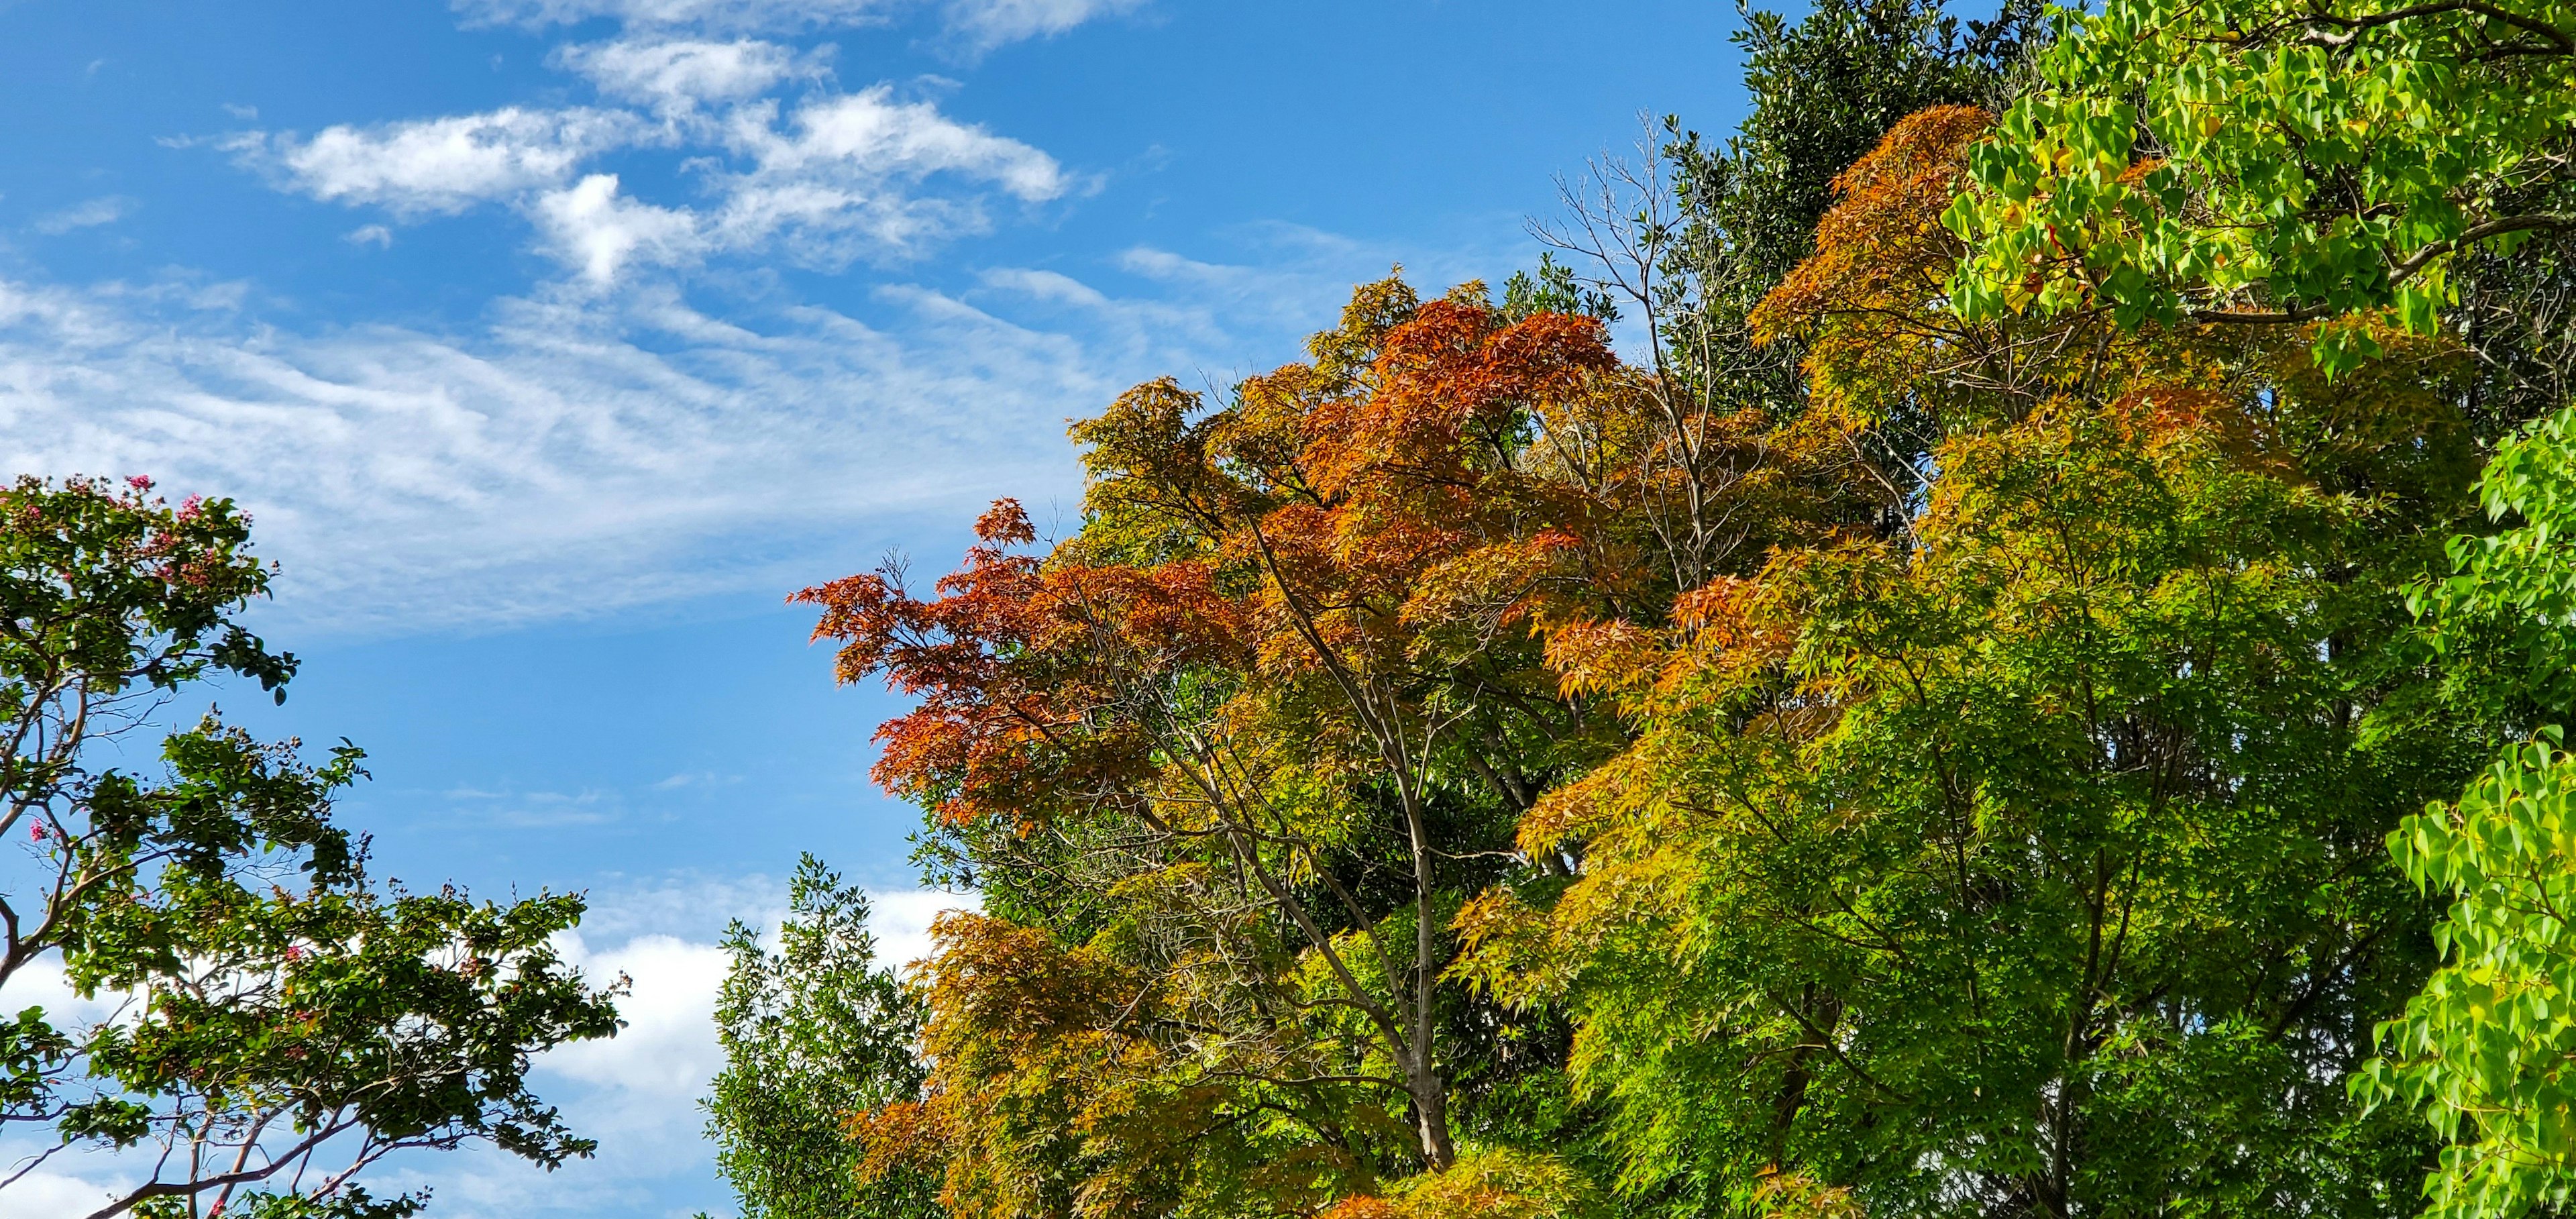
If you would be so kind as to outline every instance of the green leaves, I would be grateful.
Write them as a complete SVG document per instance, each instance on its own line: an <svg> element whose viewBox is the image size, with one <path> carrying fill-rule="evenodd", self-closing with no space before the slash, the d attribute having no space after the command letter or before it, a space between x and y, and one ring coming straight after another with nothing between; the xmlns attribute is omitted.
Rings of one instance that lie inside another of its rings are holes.
<svg viewBox="0 0 2576 1219"><path fill-rule="evenodd" d="M2445 963L2398 1018L2378 1026L2380 1055L2350 1080L2354 1096L2374 1105L2395 1101L2419 1107L2448 1144L2426 1188L2432 1219L2516 1216L2540 1204L2563 1205L2576 1185L2576 922L2576 757L2561 749L2561 733L2553 729L2504 753L2453 805L2434 804L2390 834L2389 848L2416 884L2455 898L2434 936L2446 953Z"/></svg>
<svg viewBox="0 0 2576 1219"><path fill-rule="evenodd" d="M2463 249L2498 248L2574 224L2561 141L2576 112L2576 9L2555 0L2405 4L2387 0L2115 0L2094 16L2061 15L2059 40L2039 59L2037 85L2012 105L1970 169L1973 185L1944 218L1973 247L1948 286L1956 309L1970 321L2021 313L2109 312L2125 325L2180 319L2276 323L2381 310L2410 333L2429 333L2457 294L2447 269ZM2318 343L2318 361L2340 371L2374 354L2349 331Z"/></svg>
<svg viewBox="0 0 2576 1219"><path fill-rule="evenodd" d="M848 1128L866 1110L918 1100L926 1071L917 1047L925 1012L921 1000L877 961L866 895L807 854L791 880L788 915L778 930L778 951L766 950L756 929L737 921L724 940L732 961L715 1014L726 1063L705 1103L709 1133L718 1143L717 1166L737 1191L744 1219L913 1219L935 1213L936 1174L907 1165L869 1173L870 1146Z"/></svg>
<svg viewBox="0 0 2576 1219"><path fill-rule="evenodd" d="M2454 804L2433 804L2389 834L2388 848L2416 886L2452 899L2433 935L2445 962L2399 1017L2378 1026L2376 1058L2351 1078L2353 1095L2373 1105L2417 1106L2447 1145L2425 1189L2435 1219L2519 1215L2538 1205L2564 1203L2576 1179L2576 932L2568 920L2576 908L2576 757L2564 752L2562 729L2533 719L2560 720L2576 708L2569 626L2576 607L2576 408L2546 418L2499 448L2477 486L2481 505L2509 528L2450 542L2451 575L2416 586L2409 604L2424 621L2423 643L2445 667L2452 697L2488 709L2504 726L2525 725L2531 738L2504 751Z"/></svg>
<svg viewBox="0 0 2576 1219"><path fill-rule="evenodd" d="M295 742L263 743L211 716L163 737L158 774L95 769L102 739L159 729L151 717L173 690L223 672L254 680L281 697L295 660L271 653L232 619L266 584L268 570L247 552L247 522L225 502L151 500L148 479L125 483L20 481L0 494L0 779L0 833L24 828L31 858L0 895L0 988L31 962L57 955L76 993L112 1000L117 1014L92 1028L57 1030L39 1008L0 1024L0 1115L52 1124L62 1148L132 1149L140 1180L98 1213L165 1217L219 1212L282 1219L396 1219L420 1208L421 1195L375 1199L350 1178L393 1151L486 1142L550 1168L593 1149L526 1087L533 1054L551 1046L615 1034L617 986L595 991L561 959L553 940L581 919L580 898L546 894L500 906L448 889L419 895L369 880L362 841L333 821L333 796L364 776L362 751L344 741L316 765Z"/></svg>

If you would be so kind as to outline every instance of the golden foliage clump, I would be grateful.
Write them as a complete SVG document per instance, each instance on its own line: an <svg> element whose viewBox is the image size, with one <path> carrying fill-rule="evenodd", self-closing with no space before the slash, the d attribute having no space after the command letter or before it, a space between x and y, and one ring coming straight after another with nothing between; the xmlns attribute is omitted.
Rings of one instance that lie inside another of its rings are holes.
<svg viewBox="0 0 2576 1219"><path fill-rule="evenodd" d="M1586 1219L1600 1213L1603 1200L1588 1179L1557 1156L1501 1148L1480 1148L1463 1153L1449 1171L1393 1182L1384 1194L1349 1197L1323 1213L1318 1219Z"/></svg>

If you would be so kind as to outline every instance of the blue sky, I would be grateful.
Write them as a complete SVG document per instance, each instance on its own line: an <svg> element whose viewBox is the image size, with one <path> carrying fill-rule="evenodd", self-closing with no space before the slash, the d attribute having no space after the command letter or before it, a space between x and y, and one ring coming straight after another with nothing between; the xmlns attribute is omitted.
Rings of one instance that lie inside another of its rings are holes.
<svg viewBox="0 0 2576 1219"><path fill-rule="evenodd" d="M403 1163L449 1216L728 1214L692 1106L714 1057L705 1022L725 919L769 917L800 849L872 885L898 955L947 896L916 893L905 840L915 816L867 786L868 732L894 705L878 690L837 690L784 594L904 551L942 570L980 504L1008 493L1060 521L1080 491L1062 426L1136 381L1166 373L1209 387L1290 359L1353 283L1401 261L1421 287L1506 275L1536 258L1523 221L1556 210L1555 177L1636 141L1641 110L1721 131L1739 117L1731 5L1387 1L1267 4L1097 0L355 0L215 5L168 0L0 0L0 447L13 471L154 475L168 492L233 495L283 570L261 629L306 662L285 708L243 695L225 708L254 731L365 746L376 778L344 804L388 875L485 891L583 888L595 902L580 948L597 969L636 977L629 1035L548 1062L547 1089L605 1143L599 1160L546 1177L485 1155ZM118 1169L96 1160L0 1194L0 1216L57 1214Z"/></svg>

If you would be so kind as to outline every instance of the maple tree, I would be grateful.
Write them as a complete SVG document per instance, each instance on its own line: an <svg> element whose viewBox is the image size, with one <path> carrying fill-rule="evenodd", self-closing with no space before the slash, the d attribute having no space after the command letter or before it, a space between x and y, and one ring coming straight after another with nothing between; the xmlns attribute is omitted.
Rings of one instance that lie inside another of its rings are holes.
<svg viewBox="0 0 2576 1219"><path fill-rule="evenodd" d="M2545 5L2113 4L2088 17L2009 7L1965 36L1934 6L1888 0L1748 23L1751 119L1722 147L1669 123L1642 167L1601 166L1533 274L1424 301L1397 279L1364 286L1304 362L1244 381L1220 403L1153 381L1073 429L1090 477L1077 531L1044 549L1016 504L996 505L962 568L917 595L898 566L809 590L847 681L881 675L920 702L883 731L879 780L932 812L925 862L987 903L943 922L922 979L924 1088L851 1118L862 1182L935 1172L950 1214L1678 1215L2404 1213L2509 1214L2567 1197L2563 896L2565 602L2564 447L2564 373L2564 53ZM2454 801L2501 738L2528 738ZM1606 321L1636 326L1632 361L1610 350Z"/></svg>
<svg viewBox="0 0 2576 1219"><path fill-rule="evenodd" d="M1540 311L1515 321L1472 288L1426 303L1394 279L1359 290L1340 327L1314 338L1314 361L1251 379L1215 411L1167 381L1143 385L1074 430L1092 475L1083 530L1039 559L1025 514L1006 502L985 517L965 566L917 599L893 569L810 590L848 679L883 672L921 706L884 729L880 782L924 802L991 914L944 923L927 1038L935 1068L921 1119L978 1152L951 1160L948 1203L976 1214L1068 1206L1106 1214L1228 1187L1321 1199L1457 1160L1460 1131L1491 1119L1462 1105L1513 1104L1515 1022L1446 981L1456 906L1504 871L1565 871L1564 859L1512 857L1512 827L1543 790L1607 746L1600 726L1548 676L1533 623L1621 604L1647 613L1675 587L1646 511L1694 469L1668 460L1672 434L1592 319ZM1732 480L1745 526L1795 516L1796 495L1772 479ZM1707 454L1726 434L1715 425L1695 439Z"/></svg>

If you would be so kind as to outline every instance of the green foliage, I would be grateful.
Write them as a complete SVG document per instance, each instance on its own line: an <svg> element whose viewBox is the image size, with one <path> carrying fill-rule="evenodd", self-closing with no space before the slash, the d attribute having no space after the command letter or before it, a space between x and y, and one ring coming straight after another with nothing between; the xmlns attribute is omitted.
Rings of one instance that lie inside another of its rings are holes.
<svg viewBox="0 0 2576 1219"><path fill-rule="evenodd" d="M2507 730L2531 731L2534 739L2508 749L2453 804L2434 804L2390 834L2388 848L2417 886L2453 899L2435 933L2445 963L2399 1016L2378 1028L2379 1057L2351 1081L2355 1094L2373 1103L2417 1106L2448 1145L2426 1186L2431 1214L2447 1219L2519 1215L2537 1206L2564 1207L2576 1182L2576 1080L2566 1073L2576 1042L2576 938L2566 918L2576 894L2576 820L2569 817L2571 760L2554 723L2576 709L2568 625L2576 611L2576 443L2576 411L2561 411L2503 445L2488 466L2478 490L2488 513L2511 527L2451 542L2452 574L2418 588L2414 598L2432 653L2446 664L2450 697L2485 709Z"/></svg>
<svg viewBox="0 0 2576 1219"><path fill-rule="evenodd" d="M908 1219L939 1215L936 1176L905 1166L880 1174L866 1173L869 1148L851 1129L852 1118L868 1110L917 1099L926 1073L917 1057L923 1005L890 971L877 966L866 895L807 854L790 882L788 916L780 926L777 952L762 947L757 929L736 921L723 941L732 961L715 1016L726 1063L705 1103L719 1170L736 1187L743 1219Z"/></svg>
<svg viewBox="0 0 2576 1219"><path fill-rule="evenodd" d="M2065 406L2016 426L1944 443L1935 495L1905 545L1855 544L1786 554L1709 614L1629 709L1640 739L1624 758L1553 794L1523 838L1531 850L1564 833L1584 846L1584 875L1545 908L1551 938L1536 955L1576 961L1564 984L1528 992L1577 1014L1576 1076L1611 1106L1632 1195L1685 1215L1750 1205L1771 1171L1791 1168L1852 1192L1869 1213L1917 1215L2028 1207L2050 1214L2228 1213L2261 1203L2350 1215L2402 1213L2426 1148L2399 1120L2367 1117L2329 1085L2361 1056L2369 1027L2423 977L2422 909L2385 861L2379 837L2414 802L2447 788L2468 763L2436 724L2363 742L2364 716L2390 689L2373 683L2373 646L2404 623L2388 567L2333 581L2392 522L2277 473L2241 468L2212 426L2165 422L2154 397L2118 410ZM1534 975L1515 959L1498 984Z"/></svg>
<svg viewBox="0 0 2576 1219"><path fill-rule="evenodd" d="M502 905L376 886L366 874L364 844L332 822L332 795L363 776L360 750L343 742L320 766L305 763L295 742L263 744L212 716L163 738L158 776L94 768L104 742L140 731L166 696L219 673L252 679L281 696L294 660L270 653L232 617L266 586L268 571L247 553L248 523L223 500L169 505L147 497L149 482L24 481L0 496L0 692L0 833L26 830L32 859L0 895L0 987L32 962L57 953L76 992L119 1000L118 1016L88 1029L59 1029L37 1008L0 1027L0 1121L50 1124L61 1140L36 1159L73 1147L130 1148L159 1162L100 1215L245 1214L300 1219L374 1219L412 1214L423 1195L375 1199L351 1178L394 1150L489 1143L550 1168L593 1149L526 1087L533 1053L561 1043L612 1035L619 1025L609 992L594 992L553 950L553 937L579 923L580 898L549 895Z"/></svg>
<svg viewBox="0 0 2576 1219"><path fill-rule="evenodd" d="M2481 358L2463 404L2489 428L2563 406L2569 350L2557 303L2566 279L2563 251L2547 242L2576 226L2566 139L2576 116L2576 9L2545 2L2328 3L2135 1L2064 19L2035 89L2014 106L1971 160L1972 183L1944 219L1972 247L1948 286L1961 317L2104 312L2121 325L2309 321L2318 364L2344 374L2386 349L2380 320L2420 336L2442 331ZM2414 595L2446 713L2542 740L2512 748L2456 802L2407 819L2388 841L2408 879L2456 898L2435 934L2447 960L2402 1015L2379 1026L2381 1057L2352 1080L2357 1097L2419 1105L2447 1145L2426 1187L2434 1215L2510 1215L2567 1202L2568 1105L2553 1062L2575 1030L2564 982L2576 969L2558 912L2571 863L2561 845L2557 722L2576 708L2568 641L2576 568L2567 555L2572 421L2562 410L2499 449L2480 486L2483 505L2509 528L2451 543L2451 573Z"/></svg>
<svg viewBox="0 0 2576 1219"><path fill-rule="evenodd" d="M2412 606L2430 625L2424 642L2443 664L2453 699L2494 710L2504 731L2527 735L2542 722L2559 722L2576 713L2576 638L2567 630L2576 615L2576 459L2576 412L2563 411L2541 420L2497 449L2480 479L2476 495L2490 517L2512 525L2492 533L2457 537L2448 545L2452 573L2417 590Z"/></svg>
<svg viewBox="0 0 2576 1219"><path fill-rule="evenodd" d="M2447 960L2400 1016L2377 1030L2382 1055L2351 1080L2354 1094L2373 1102L2400 1101L2419 1107L2448 1144L2426 1189L2434 1219L2521 1215L2537 1205L2562 1208L2576 1195L2576 975L2576 758L2562 751L2554 727L2532 743L2510 749L2455 802L2406 819L2388 843L2416 884L2456 898L2435 933Z"/></svg>
<svg viewBox="0 0 2576 1219"><path fill-rule="evenodd" d="M2116 0L2091 16L2061 13L2059 38L2040 60L2037 84L2014 103L1970 165L1974 184L1945 219L1975 249L1950 282L1949 297L1964 318L2106 309L2125 325L2184 319L2277 322L2385 311L2412 334L2432 333L2440 311L2458 299L2452 268L2472 248L2507 253L2533 236L2571 227L2565 135L2576 116L2576 9L2550 0L2441 0L2420 4L2376 0ZM2317 357L2330 368L2349 368L2376 349L2365 329L2333 325L2318 332Z"/></svg>

